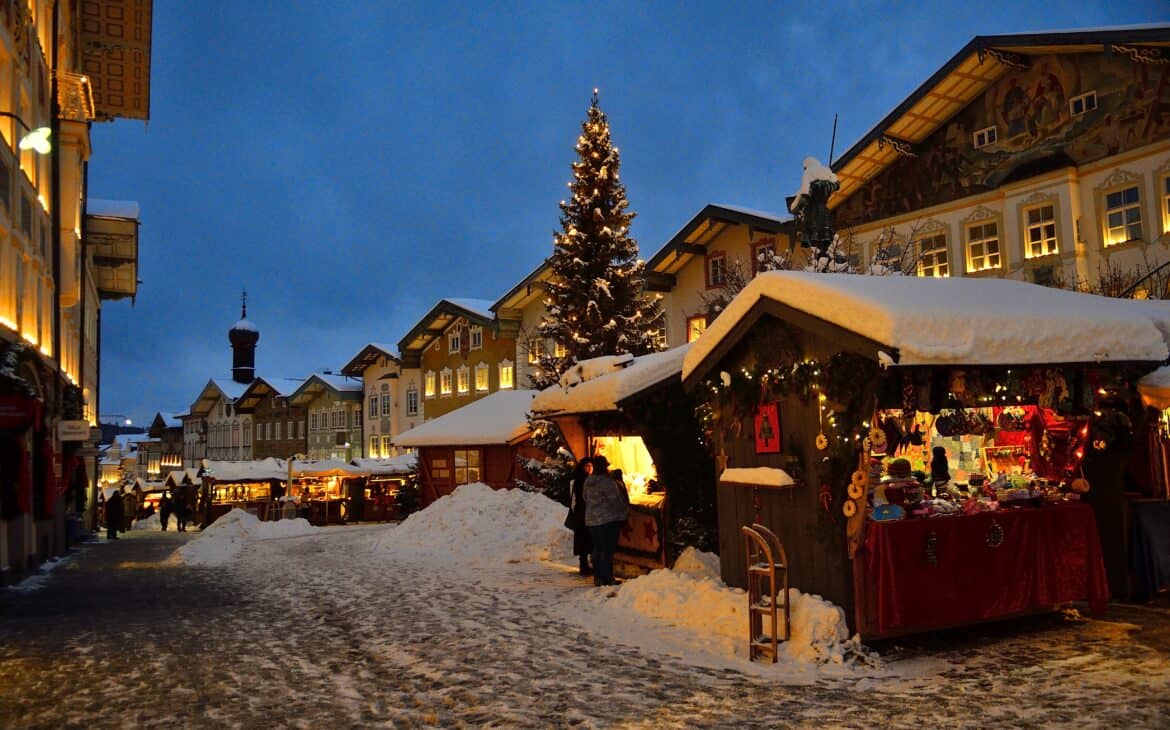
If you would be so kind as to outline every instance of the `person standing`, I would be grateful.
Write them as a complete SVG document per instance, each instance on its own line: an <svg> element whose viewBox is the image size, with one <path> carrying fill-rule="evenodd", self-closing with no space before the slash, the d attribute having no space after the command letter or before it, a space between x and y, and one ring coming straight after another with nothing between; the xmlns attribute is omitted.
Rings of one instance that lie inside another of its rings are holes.
<svg viewBox="0 0 1170 730"><path fill-rule="evenodd" d="M159 502L159 511L162 532L167 530L172 510L172 501L168 491L164 490Z"/></svg>
<svg viewBox="0 0 1170 730"><path fill-rule="evenodd" d="M592 554L594 577L594 585L602 586L614 585L613 563L621 528L628 520L629 500L625 489L612 479L608 472L608 460L603 456L597 456L593 459L594 473L585 480L584 491L586 510L586 524L590 530L593 547Z"/></svg>
<svg viewBox="0 0 1170 730"><path fill-rule="evenodd" d="M188 493L191 487L183 485L176 488L174 500L174 508L176 516L176 531L181 532L185 532L188 519L189 519L188 498Z"/></svg>
<svg viewBox="0 0 1170 730"><path fill-rule="evenodd" d="M137 515L138 504L136 496L134 492L126 492L122 494L123 510L123 520L120 528L122 532L129 532Z"/></svg>
<svg viewBox="0 0 1170 730"><path fill-rule="evenodd" d="M593 575L593 570L590 565L590 555L592 551L592 542L589 529L585 521L585 511L584 484L589 475L593 474L593 463L591 458L583 458L577 462L570 486L570 502L569 509L564 525L573 531L573 553L579 557L579 573L583 576Z"/></svg>
<svg viewBox="0 0 1170 730"><path fill-rule="evenodd" d="M107 531L107 539L112 540L119 539L117 533L122 527L124 516L124 505L122 496L120 490L114 490L106 501L105 506L105 512Z"/></svg>

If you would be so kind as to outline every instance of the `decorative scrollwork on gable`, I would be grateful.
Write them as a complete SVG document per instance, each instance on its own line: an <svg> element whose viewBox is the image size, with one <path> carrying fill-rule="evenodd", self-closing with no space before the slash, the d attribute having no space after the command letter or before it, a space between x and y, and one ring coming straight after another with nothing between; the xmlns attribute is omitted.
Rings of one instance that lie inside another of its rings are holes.
<svg viewBox="0 0 1170 730"><path fill-rule="evenodd" d="M987 48L978 50L979 60L981 64L985 58L989 56L1007 68L1017 70L1025 70L1030 68L1030 64L1024 56L1015 53L1003 51L993 48Z"/></svg>
<svg viewBox="0 0 1170 730"><path fill-rule="evenodd" d="M882 135L877 141L879 150L882 150L887 145L893 148L898 155L904 157L913 158L918 156L909 143L887 135Z"/></svg>

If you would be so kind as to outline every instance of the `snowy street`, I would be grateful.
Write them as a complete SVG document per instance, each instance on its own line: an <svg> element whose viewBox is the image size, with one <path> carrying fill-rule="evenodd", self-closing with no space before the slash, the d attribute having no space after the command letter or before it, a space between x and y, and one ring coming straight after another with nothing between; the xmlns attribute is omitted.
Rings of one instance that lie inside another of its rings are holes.
<svg viewBox="0 0 1170 730"><path fill-rule="evenodd" d="M1053 617L881 645L874 652L845 648L845 654L797 652L779 665L749 664L742 641L723 641L685 620L687 600L705 590L711 603L736 593L710 578L651 574L605 590L576 575L555 522L561 508L533 494L443 500L401 524L314 528L299 520L283 524L222 520L202 534L135 530L117 542L91 542L47 574L0 592L0 716L3 727L694 727L1057 726L1164 727L1170 717L1170 613L1162 609L1113 606L1104 621Z"/></svg>

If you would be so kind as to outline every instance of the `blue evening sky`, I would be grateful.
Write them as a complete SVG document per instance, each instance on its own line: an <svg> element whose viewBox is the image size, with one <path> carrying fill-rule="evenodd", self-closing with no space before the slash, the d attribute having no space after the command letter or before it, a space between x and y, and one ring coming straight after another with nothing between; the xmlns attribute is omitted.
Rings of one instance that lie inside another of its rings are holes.
<svg viewBox="0 0 1170 730"><path fill-rule="evenodd" d="M292 378L343 365L368 342L395 344L440 297L498 298L550 254L581 123L595 85L621 155L636 239L647 258L708 202L782 214L785 198L799 186L803 157L828 158L834 113L839 115L836 154L848 148L976 35L1166 22L1170 16L1167 0L1052 2L682 2L501 3L206 0L154 3L151 121L94 124L90 196L140 202L142 215L138 298L103 305L101 414L126 414L142 424L157 411L186 411L210 377L231 378L227 331L240 316L240 291L248 291L248 317L260 328L257 374Z"/></svg>

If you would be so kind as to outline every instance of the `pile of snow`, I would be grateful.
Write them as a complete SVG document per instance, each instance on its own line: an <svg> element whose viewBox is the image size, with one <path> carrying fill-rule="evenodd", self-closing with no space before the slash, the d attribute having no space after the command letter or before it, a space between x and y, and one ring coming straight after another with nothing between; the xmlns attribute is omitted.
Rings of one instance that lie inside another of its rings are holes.
<svg viewBox="0 0 1170 730"><path fill-rule="evenodd" d="M320 528L310 525L307 520L301 518L271 522L261 522L255 515L239 509L233 509L201 532L198 537L176 550L172 558L189 565L214 566L222 565L232 560L249 542L270 539L301 536L316 533Z"/></svg>
<svg viewBox="0 0 1170 730"><path fill-rule="evenodd" d="M161 531L161 517L157 511L145 518L134 521L131 527L132 530L146 530Z"/></svg>
<svg viewBox="0 0 1170 730"><path fill-rule="evenodd" d="M381 541L380 548L397 552L408 551L419 556L464 562L506 563L566 560L572 556L572 533L563 526L567 510L564 506L542 495L520 490L496 490L482 483L460 485L452 494L440 498L423 510L411 515Z"/></svg>
<svg viewBox="0 0 1170 730"><path fill-rule="evenodd" d="M747 660L747 595L742 589L729 587L718 578L718 556L689 549L671 570L656 570L623 583L612 598L605 602L604 611L628 615L633 613L662 622L702 639L708 651ZM850 637L844 610L820 597L789 588L791 639L780 644L780 664L851 664L859 659L870 660L859 639Z"/></svg>

